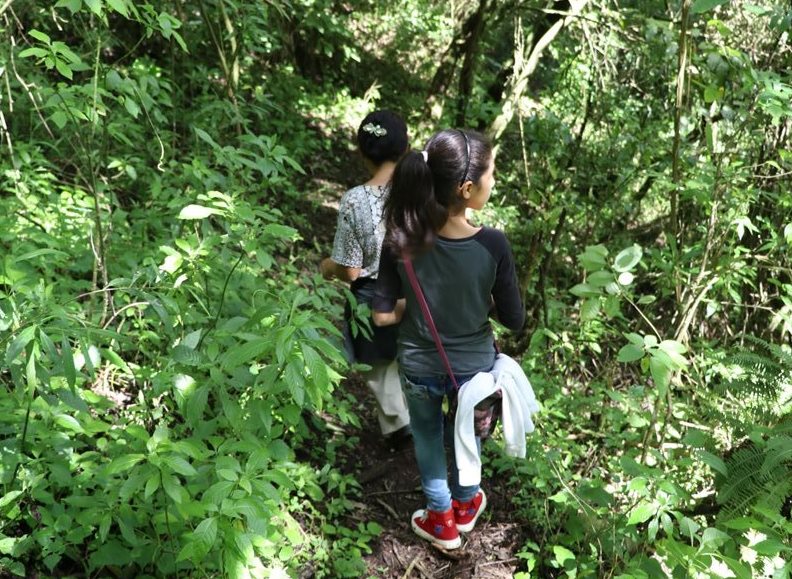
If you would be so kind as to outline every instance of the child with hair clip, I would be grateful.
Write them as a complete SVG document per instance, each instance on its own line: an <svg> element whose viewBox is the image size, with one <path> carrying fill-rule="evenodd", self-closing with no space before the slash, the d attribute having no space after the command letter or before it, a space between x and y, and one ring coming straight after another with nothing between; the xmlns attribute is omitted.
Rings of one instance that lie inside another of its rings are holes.
<svg viewBox="0 0 792 579"><path fill-rule="evenodd" d="M373 308L374 323L382 328L399 322L398 357L410 414L416 457L427 507L412 514L411 527L418 536L445 550L461 546L460 532L470 532L486 506L486 495L478 484L461 486L454 452L448 477L445 444L453 448L454 426L444 423L442 406L445 395L453 402L457 394L454 384L462 385L479 373L491 371L497 360L490 315L514 332L522 328L525 317L509 242L500 230L472 225L466 218L466 209L480 210L488 200L494 183L494 158L490 142L480 133L453 129L434 134L421 152L410 151L396 165L385 213L388 231L381 259ZM424 296L417 296L408 277L414 273ZM422 301L428 306L430 317L421 311ZM438 335L436 341L429 323L431 319ZM480 439L472 444L480 455ZM455 383L446 368L451 367Z"/></svg>
<svg viewBox="0 0 792 579"><path fill-rule="evenodd" d="M393 112L382 110L369 113L360 124L357 134L357 144L364 163L371 176L368 181L347 191L341 198L332 255L321 262L320 269L325 280L335 278L351 283L351 290L358 303L369 304L373 298L385 230L383 208L389 193L389 184L394 167L408 147L407 128L405 122ZM370 370L361 374L376 400L379 427L390 449L399 449L410 440L409 415L400 382L396 356L396 339L398 331L396 327L381 328L375 327L370 340L359 331L354 337L349 327L353 313L349 303L345 310L345 332L347 349L354 361L372 366Z"/></svg>

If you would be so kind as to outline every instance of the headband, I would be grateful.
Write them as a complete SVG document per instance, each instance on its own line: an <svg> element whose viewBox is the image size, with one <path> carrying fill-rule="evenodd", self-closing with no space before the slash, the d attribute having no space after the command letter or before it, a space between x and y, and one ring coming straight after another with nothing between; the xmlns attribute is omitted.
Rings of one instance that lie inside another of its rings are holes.
<svg viewBox="0 0 792 579"><path fill-rule="evenodd" d="M460 182L460 186L464 184L467 179L470 163L470 145L468 137L464 131L459 130L463 137L465 141L466 149L466 164L464 173L462 178Z"/></svg>

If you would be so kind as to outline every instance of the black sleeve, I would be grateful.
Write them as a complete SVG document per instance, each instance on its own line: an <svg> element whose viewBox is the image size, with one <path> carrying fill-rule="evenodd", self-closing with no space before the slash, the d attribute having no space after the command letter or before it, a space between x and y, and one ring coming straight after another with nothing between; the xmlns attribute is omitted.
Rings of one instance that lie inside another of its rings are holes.
<svg viewBox="0 0 792 579"><path fill-rule="evenodd" d="M397 300L402 297L401 280L398 272L397 261L390 250L387 246L383 246L381 254L375 294L372 303L372 309L377 312L390 312L394 311Z"/></svg>
<svg viewBox="0 0 792 579"><path fill-rule="evenodd" d="M519 286L517 280L514 260L510 246L506 237L501 231L487 228L481 239L497 263L496 276L492 292L497 320L512 331L519 331L523 327L525 320L525 310L522 303Z"/></svg>

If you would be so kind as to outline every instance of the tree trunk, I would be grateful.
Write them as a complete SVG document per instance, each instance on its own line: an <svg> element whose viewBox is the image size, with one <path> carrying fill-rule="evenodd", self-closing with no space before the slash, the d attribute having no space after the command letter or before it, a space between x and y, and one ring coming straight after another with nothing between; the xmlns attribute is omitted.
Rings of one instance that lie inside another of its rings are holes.
<svg viewBox="0 0 792 579"><path fill-rule="evenodd" d="M526 47L524 42L518 42L515 48L514 72L510 82L506 89L500 113L486 131L489 136L496 144L512 120L519 102L526 90L529 78L535 70L545 50L557 36L563 28L567 25L581 12L589 0L578 0L570 3L570 9L564 18L557 20L536 42L532 47Z"/></svg>
<svg viewBox="0 0 792 579"><path fill-rule="evenodd" d="M472 91L476 60L481 39L485 25L485 13L488 8L488 0L481 0L478 9L467 21L468 29L464 45L465 49L463 62L459 80L459 92L457 104L456 126L465 126L467 109Z"/></svg>
<svg viewBox="0 0 792 579"><path fill-rule="evenodd" d="M484 15L482 5L488 4L490 0L481 0L478 9L466 17L459 27L458 32L454 37L443 54L431 82L427 99L427 114L436 119L442 115L442 102L451 84L459 60L464 56L467 62L467 55L470 51L467 46L468 39L474 36L473 33L480 23L483 30ZM473 47L472 52L476 53L477 47ZM474 39L478 44L478 36Z"/></svg>

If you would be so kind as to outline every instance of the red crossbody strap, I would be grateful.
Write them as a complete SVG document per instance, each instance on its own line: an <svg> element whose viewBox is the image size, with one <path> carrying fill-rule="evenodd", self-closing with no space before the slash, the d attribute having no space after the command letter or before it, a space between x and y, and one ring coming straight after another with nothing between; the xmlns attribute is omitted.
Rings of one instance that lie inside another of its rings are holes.
<svg viewBox="0 0 792 579"><path fill-rule="evenodd" d="M460 389L452 370L451 365L444 348L438 331L435 325L427 302L418 280L414 269L411 260L405 257L403 261L407 276L423 314L425 320L428 325L436 346L447 372L454 385L455 389Z"/></svg>

